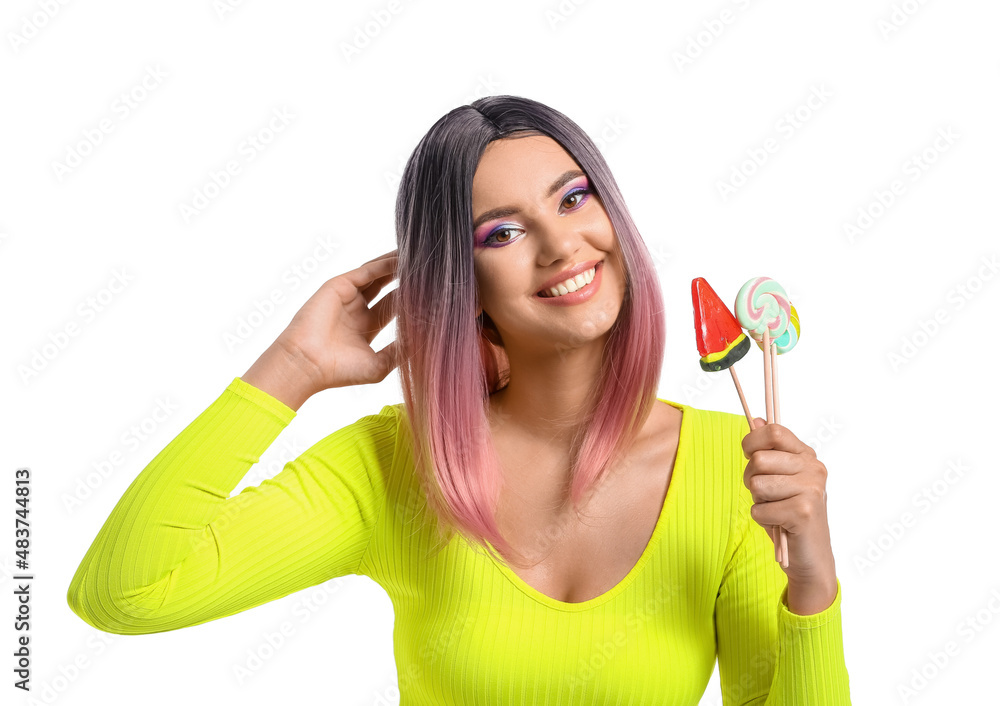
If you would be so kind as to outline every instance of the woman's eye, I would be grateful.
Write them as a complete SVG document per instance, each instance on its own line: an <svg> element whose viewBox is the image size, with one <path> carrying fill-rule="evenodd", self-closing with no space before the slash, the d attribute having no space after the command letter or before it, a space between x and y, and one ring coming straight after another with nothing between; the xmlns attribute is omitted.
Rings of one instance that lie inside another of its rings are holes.
<svg viewBox="0 0 1000 706"><path fill-rule="evenodd" d="M581 187L570 192L563 200L563 204L574 199L578 199L575 203L571 203L567 208L573 209L583 204L587 199L591 193L589 188Z"/></svg>
<svg viewBox="0 0 1000 706"><path fill-rule="evenodd" d="M491 232L483 241L482 245L488 247L504 246L519 239L512 234L523 230L522 228L510 225L504 225ZM589 197L592 192L589 187L580 187L569 192L563 200L562 205L569 210L574 210L580 207Z"/></svg>
<svg viewBox="0 0 1000 706"><path fill-rule="evenodd" d="M483 245L490 246L488 245L496 244L505 245L513 241L514 239L509 233L513 231L518 231L522 229L511 226L503 226L490 233L483 242ZM500 237L507 233L506 237Z"/></svg>

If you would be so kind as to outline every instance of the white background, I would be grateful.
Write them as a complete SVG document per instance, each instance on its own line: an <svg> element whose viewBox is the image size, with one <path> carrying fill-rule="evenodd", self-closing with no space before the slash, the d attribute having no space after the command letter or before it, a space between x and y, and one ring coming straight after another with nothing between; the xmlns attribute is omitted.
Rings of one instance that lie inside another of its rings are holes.
<svg viewBox="0 0 1000 706"><path fill-rule="evenodd" d="M395 703L391 602L367 577L344 577L234 616L183 630L129 638L94 631L69 610L65 593L74 571L119 497L150 460L261 354L322 282L396 247L392 208L401 167L421 136L444 112L486 94L533 97L569 115L600 144L656 263L667 306L668 335L660 395L693 406L741 412L728 375L700 373L692 330L690 280L705 275L727 302L750 276L769 275L784 284L803 320L800 345L780 361L782 422L814 446L827 466L830 521L843 597L844 636L854 704L982 704L1000 652L1000 572L996 560L996 312L1000 297L996 218L1000 56L996 35L1000 6L988 1L799 3L783 0L671 4L592 0L584 3L328 2L4 3L0 55L0 280L3 302L3 466L6 516L1 525L4 702L29 703L13 686L13 471L32 468L32 696L44 703L166 704ZM235 491L277 473L285 462L334 430L403 399L396 372L378 385L328 391L311 399ZM242 684L233 673L287 619L296 633ZM179 213L230 159L242 170L193 218ZM737 367L756 413L764 414L760 355L753 350ZM226 341L275 288L285 299L236 345ZM250 160L241 142L262 131L273 140ZM145 420L149 435L135 448L121 437ZM274 110L290 116L280 132L266 134ZM701 703L721 704L716 674ZM175 407L163 422L150 422L160 401ZM116 451L124 460L102 476L96 470ZM393 323L373 343L377 350L394 338ZM126 113L120 94L141 96ZM76 168L58 169L76 151ZM128 286L108 287L123 272ZM54 344L73 323L76 334Z"/></svg>

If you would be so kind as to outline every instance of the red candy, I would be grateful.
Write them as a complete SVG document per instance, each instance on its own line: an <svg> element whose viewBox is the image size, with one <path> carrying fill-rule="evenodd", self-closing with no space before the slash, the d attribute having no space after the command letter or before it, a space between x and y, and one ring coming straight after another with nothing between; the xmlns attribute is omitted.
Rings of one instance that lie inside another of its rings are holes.
<svg viewBox="0 0 1000 706"><path fill-rule="evenodd" d="M749 348L749 342L736 318L704 278L699 277L692 280L692 295L697 346L701 359L701 367L707 371L718 371L729 367L745 355Z"/></svg>

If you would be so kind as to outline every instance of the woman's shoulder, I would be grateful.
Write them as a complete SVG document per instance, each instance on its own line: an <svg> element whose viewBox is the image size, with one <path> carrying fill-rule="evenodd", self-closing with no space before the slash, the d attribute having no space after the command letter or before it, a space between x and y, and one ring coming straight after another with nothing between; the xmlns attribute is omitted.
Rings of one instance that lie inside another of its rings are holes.
<svg viewBox="0 0 1000 706"><path fill-rule="evenodd" d="M313 444L304 454L333 466L346 462L362 462L369 467L376 459L380 465L391 465L399 435L401 414L397 405L385 405L377 412L371 412L355 418L355 420L330 432ZM383 473L388 472L389 468L384 468Z"/></svg>
<svg viewBox="0 0 1000 706"><path fill-rule="evenodd" d="M742 441L750 429L745 416L717 410L702 408L661 400L682 409L683 415L677 464L681 465L685 485L695 498L712 501L701 507L702 526L712 531L734 530L743 514L741 503L746 503L749 494L743 482L743 473L747 460L743 453Z"/></svg>
<svg viewBox="0 0 1000 706"><path fill-rule="evenodd" d="M734 437L741 441L749 430L749 426L744 415L698 407L658 397L657 400L678 410L682 415L682 433L689 433L695 438L727 442L731 442Z"/></svg>
<svg viewBox="0 0 1000 706"><path fill-rule="evenodd" d="M727 487L727 492L740 490L733 484L742 484L742 471L747 460L743 454L742 441L749 429L745 416L722 411L702 408L657 398L662 402L681 410L682 416L679 438L678 463L690 468L690 474L697 477L699 482L716 488Z"/></svg>

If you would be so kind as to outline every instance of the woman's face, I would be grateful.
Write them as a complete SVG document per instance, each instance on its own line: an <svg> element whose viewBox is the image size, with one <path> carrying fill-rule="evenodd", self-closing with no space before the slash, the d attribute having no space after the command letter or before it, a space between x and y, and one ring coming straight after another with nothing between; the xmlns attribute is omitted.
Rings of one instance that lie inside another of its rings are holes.
<svg viewBox="0 0 1000 706"><path fill-rule="evenodd" d="M499 332L505 349L540 353L574 348L599 338L610 331L619 314L625 293L625 278L621 255L610 219L577 163L555 140L546 136L533 135L494 141L487 146L474 175L472 201L474 224L474 266L479 293L478 306L488 314ZM539 296L541 287L570 268L599 261L593 282L580 290L591 294L585 300L570 304L568 299Z"/></svg>

